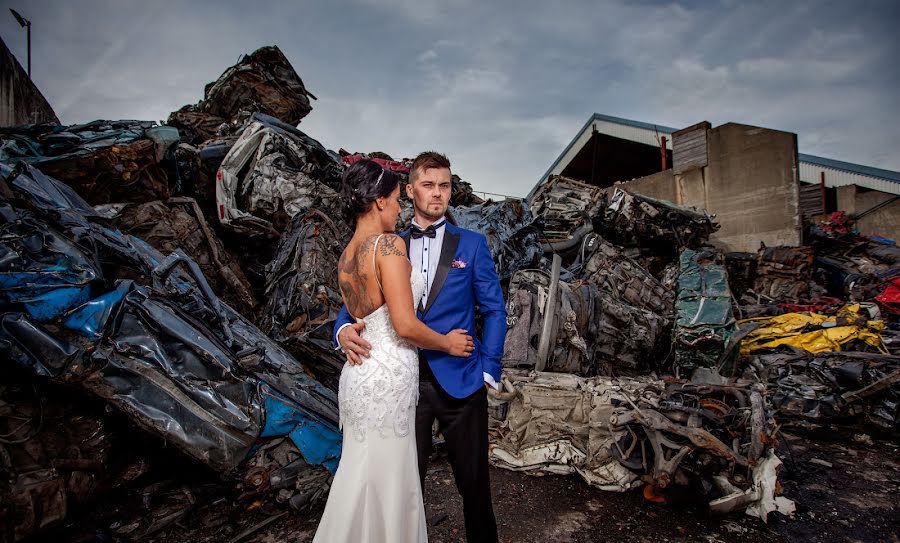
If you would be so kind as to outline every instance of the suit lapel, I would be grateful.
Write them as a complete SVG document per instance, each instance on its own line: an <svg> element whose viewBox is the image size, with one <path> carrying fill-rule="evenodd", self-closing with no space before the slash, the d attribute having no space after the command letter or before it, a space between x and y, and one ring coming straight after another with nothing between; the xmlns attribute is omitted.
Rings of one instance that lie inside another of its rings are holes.
<svg viewBox="0 0 900 543"><path fill-rule="evenodd" d="M456 253L460 240L460 234L451 230L448 224L445 228L440 258L433 282L429 294L427 302L422 313L426 313L430 309L443 286L447 278L451 264Z"/></svg>

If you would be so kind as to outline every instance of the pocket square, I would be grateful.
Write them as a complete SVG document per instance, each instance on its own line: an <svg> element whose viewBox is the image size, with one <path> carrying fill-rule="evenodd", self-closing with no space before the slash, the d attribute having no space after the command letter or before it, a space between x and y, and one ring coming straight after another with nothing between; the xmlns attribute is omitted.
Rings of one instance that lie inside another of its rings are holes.
<svg viewBox="0 0 900 543"><path fill-rule="evenodd" d="M458 260L453 260L451 264L451 268L459 269L467 267L467 263L465 261L457 259Z"/></svg>

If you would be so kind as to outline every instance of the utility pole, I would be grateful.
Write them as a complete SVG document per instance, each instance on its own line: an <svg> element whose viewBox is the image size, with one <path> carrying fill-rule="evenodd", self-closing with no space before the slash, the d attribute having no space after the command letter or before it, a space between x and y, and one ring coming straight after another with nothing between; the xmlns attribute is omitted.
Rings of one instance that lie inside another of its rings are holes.
<svg viewBox="0 0 900 543"><path fill-rule="evenodd" d="M31 79L31 22L23 17L17 12L11 8L10 9L12 14L20 25L21 26L26 28L27 32L27 71L29 79Z"/></svg>

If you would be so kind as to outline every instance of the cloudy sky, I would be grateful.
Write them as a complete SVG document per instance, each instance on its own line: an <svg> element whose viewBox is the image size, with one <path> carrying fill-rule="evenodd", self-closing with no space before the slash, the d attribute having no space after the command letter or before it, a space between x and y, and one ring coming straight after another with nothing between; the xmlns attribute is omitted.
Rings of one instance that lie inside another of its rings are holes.
<svg viewBox="0 0 900 543"><path fill-rule="evenodd" d="M524 196L594 112L680 128L706 119L715 125L735 121L798 133L800 152L900 171L900 1L874 1L587 1L361 0L354 2L286 0L280 2L71 0L0 0L0 35L24 66L25 34L5 8L10 7L32 20L33 77L65 125L102 118L164 120L173 109L202 99L203 87L244 54L264 45L279 45L318 101L300 128L333 150L384 151L399 158L431 148L447 153L458 173L478 190Z"/></svg>

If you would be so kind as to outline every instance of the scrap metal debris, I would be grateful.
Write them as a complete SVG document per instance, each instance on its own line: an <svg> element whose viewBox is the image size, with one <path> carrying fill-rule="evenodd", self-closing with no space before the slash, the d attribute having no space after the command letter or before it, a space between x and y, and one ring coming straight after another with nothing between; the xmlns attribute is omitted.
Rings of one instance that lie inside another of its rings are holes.
<svg viewBox="0 0 900 543"><path fill-rule="evenodd" d="M187 197L174 197L165 202L155 201L137 205L111 204L95 207L98 213L111 220L112 224L124 233L140 238L162 253L167 254L179 249L190 255L200 267L213 290L218 296L243 314L252 314L257 304L250 285L237 259L214 234L195 200Z"/></svg>
<svg viewBox="0 0 900 543"><path fill-rule="evenodd" d="M756 278L754 286L754 293L768 300L790 301L795 302L809 295L810 278L814 254L811 247L764 247L759 250L756 266Z"/></svg>
<svg viewBox="0 0 900 543"><path fill-rule="evenodd" d="M595 229L613 243L632 249L636 258L645 268L659 274L667 264L677 262L679 251L685 248L700 248L720 227L714 220L715 217L702 210L697 210L676 205L670 202L628 192L615 187L601 216L594 217Z"/></svg>
<svg viewBox="0 0 900 543"><path fill-rule="evenodd" d="M680 270L678 278L677 318L674 332L675 356L674 367L676 375L689 376L697 367L712 368L726 376L732 375L734 370L731 341L737 330L732 310L733 301L724 266L716 262L716 253L709 251L695 251L687 248L680 256Z"/></svg>
<svg viewBox="0 0 900 543"><path fill-rule="evenodd" d="M600 287L605 291L630 304L653 312L664 317L672 318L675 299L675 292L658 280L638 263L624 254L624 251L595 234L590 234L583 245L586 257L584 264L577 263L569 268L570 271L578 271L580 276L587 281Z"/></svg>
<svg viewBox="0 0 900 543"><path fill-rule="evenodd" d="M255 112L269 115L295 127L312 109L309 98L316 99L306 88L288 60L277 46L266 46L246 55L236 64L228 69L214 82L206 86L203 100L194 105L187 105L172 113L167 123L185 132L184 142L195 144L212 139L216 135L226 135L235 128L240 128L246 118Z"/></svg>
<svg viewBox="0 0 900 543"><path fill-rule="evenodd" d="M538 232L531 226L532 220L528 208L519 200L510 198L499 202L489 202L466 207L453 207L451 213L458 226L485 234L497 270L501 280L508 280L517 270L531 268L538 265L542 254L538 240Z"/></svg>
<svg viewBox="0 0 900 543"><path fill-rule="evenodd" d="M548 247L557 252L577 247L584 235L592 231L591 217L596 213L602 202L602 190L594 186L561 176L551 176L547 183L538 188L530 201L532 216L541 218L543 222L542 231Z"/></svg>
<svg viewBox="0 0 900 543"><path fill-rule="evenodd" d="M896 431L900 422L900 357L885 354L862 352L826 352L814 353L795 347L783 348L775 352L754 355L750 360L751 368L761 382L766 383L772 391L771 402L778 411L780 420L820 424L838 422L857 424L864 422L882 430Z"/></svg>
<svg viewBox="0 0 900 543"><path fill-rule="evenodd" d="M217 173L216 196L220 224L242 234L255 235L272 233L276 238L295 215L317 209L324 211L331 216L339 216L340 204L338 194L343 166L339 156L299 130L268 115L255 114L224 159Z"/></svg>
<svg viewBox="0 0 900 543"><path fill-rule="evenodd" d="M85 504L98 495L128 485L149 470L143 454L128 443L127 431L106 417L101 406L95 405L63 389L49 387L35 379L24 379L12 368L4 365L0 370L0 398L0 471L3 475L0 481L0 541L19 541L64 521L72 508Z"/></svg>
<svg viewBox="0 0 900 543"><path fill-rule="evenodd" d="M654 369L665 356L664 343L671 320L649 310L629 304L618 298L618 292L610 292L597 285L586 282L566 283L541 270L523 270L516 273L510 282L507 310L509 326L502 361L504 367L525 367L572 373L586 376L623 374L630 375L644 373Z"/></svg>
<svg viewBox="0 0 900 543"><path fill-rule="evenodd" d="M0 206L0 282L4 304L0 322L0 351L6 361L52 382L64 383L106 401L148 432L163 436L169 443L218 472L238 476L259 440L284 439L293 453L277 457L289 463L268 462L261 486L286 470L327 473L335 470L340 447L335 394L308 376L304 367L213 294L197 265L179 250L166 257L139 239L104 226L100 215L67 187L23 163L13 170L1 165L0 170L18 204L5 203ZM175 268L184 263L188 275Z"/></svg>
<svg viewBox="0 0 900 543"><path fill-rule="evenodd" d="M0 384L0 466L4 471L0 506L12 520L14 542L62 523L73 505L147 472L141 452L120 444L119 429L87 404L111 407L147 436L156 436L239 486L244 498L265 495L288 507L304 511L326 495L339 453L335 392L344 356L332 346L333 323L342 303L333 270L351 233L340 217L340 179L345 166L367 157L396 172L402 184L399 229L407 226L414 213L406 192L411 161L380 153L334 153L295 126L311 111L311 94L278 47L264 47L243 58L206 87L202 101L173 112L165 126L139 121L102 121L72 126L38 125L0 129L0 352L11 381ZM619 491L643 486L646 498L660 502L674 484L701 488L714 512L744 511L765 520L773 510L790 515L794 505L779 494L778 424L848 424L895 432L900 402L900 251L890 239L860 236L850 216L839 212L809 226L802 247L761 247L757 253L721 253L711 238L719 228L715 215L626 191L619 185L606 189L554 174L527 199L483 200L468 182L454 174L448 221L485 234L507 297L508 322L501 393L490 393L492 463L523 472L578 473L593 487ZM110 529L117 537L148 537L193 512L197 498L174 480L149 483L162 502L158 514L121 520ZM79 401L71 428L53 430L44 421ZM106 470L113 453L128 470ZM82 450L56 445L82 440Z"/></svg>
<svg viewBox="0 0 900 543"><path fill-rule="evenodd" d="M664 499L664 491L673 484L692 485L703 488L713 512L742 510L765 521L772 510L791 515L795 504L777 494L776 475L780 463L772 451L777 428L764 401L765 388L761 385L738 381L715 385L702 382L666 382L651 378L584 378L572 375L505 370L502 393L491 395L491 462L507 469L561 474L578 473L587 483L605 490L622 491L645 485L645 496L654 501Z"/></svg>
<svg viewBox="0 0 900 543"><path fill-rule="evenodd" d="M42 125L30 125L0 129L0 163L11 164L21 161L31 164L43 172L70 185L91 204L105 204L115 202L141 202L167 198L173 193L178 179L174 149L180 140L176 128L145 121L99 121L70 126Z"/></svg>
<svg viewBox="0 0 900 543"><path fill-rule="evenodd" d="M338 259L351 233L343 221L335 221L322 212L312 211L304 215L296 215L280 241L274 258L266 267L266 304L260 324L261 329L301 360L306 360L317 379L336 391L339 374L344 362L344 355L333 348L333 326L343 304L335 272Z"/></svg>

